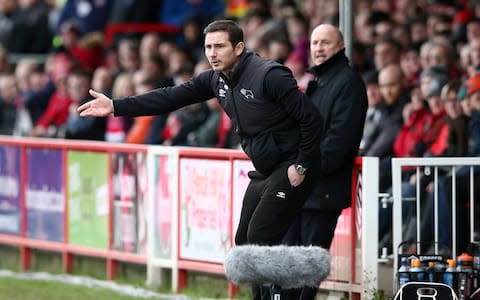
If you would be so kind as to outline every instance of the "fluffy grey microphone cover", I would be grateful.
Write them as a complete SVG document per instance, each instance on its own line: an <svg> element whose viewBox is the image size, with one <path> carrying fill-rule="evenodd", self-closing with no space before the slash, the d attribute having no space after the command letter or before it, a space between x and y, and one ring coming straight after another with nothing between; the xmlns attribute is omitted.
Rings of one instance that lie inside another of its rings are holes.
<svg viewBox="0 0 480 300"><path fill-rule="evenodd" d="M327 277L330 271L330 257L329 253L326 249L315 246L285 246L283 245L275 246L242 245L244 246L235 246L228 251L224 264L225 271L227 279L233 283L238 285L245 284L275 284L287 289L307 286L312 287L318 287L321 282Z"/></svg>

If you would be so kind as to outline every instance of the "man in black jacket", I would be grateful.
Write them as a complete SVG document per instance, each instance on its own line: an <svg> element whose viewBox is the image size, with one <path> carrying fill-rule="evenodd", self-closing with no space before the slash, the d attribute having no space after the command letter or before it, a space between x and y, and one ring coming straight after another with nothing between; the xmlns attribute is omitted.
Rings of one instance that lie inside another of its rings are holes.
<svg viewBox="0 0 480 300"><path fill-rule="evenodd" d="M292 225L285 238L286 243L294 245L314 245L329 248L333 239L337 221L343 209L349 207L351 202L352 170L362 136L365 117L368 104L365 86L360 76L350 67L348 59L345 55L343 37L338 28L328 24L323 24L318 26L312 31L310 43L311 59L315 66L310 69L316 78L308 84L306 92L320 113L322 122L321 142L319 143L320 159L320 166L319 177L312 193L306 202L301 213ZM292 290L287 292L283 299L314 299L318 289L306 288L300 290Z"/></svg>
<svg viewBox="0 0 480 300"><path fill-rule="evenodd" d="M248 173L251 180L244 197L240 221L235 240L237 245L249 244L266 245L279 245L291 222L299 212L312 189L316 172L314 160L318 157L321 126L320 116L308 97L298 91L298 86L289 69L277 63L263 59L245 49L242 29L232 21L221 20L210 23L205 29L205 53L212 68L194 77L190 81L178 86L157 89L144 94L113 101L104 95L91 90L91 94L95 99L77 108L81 116L106 116L112 113L116 116L126 115L130 116L151 115L166 113L191 104L201 102L216 97L227 114L241 139L242 148L253 162L256 170Z"/></svg>

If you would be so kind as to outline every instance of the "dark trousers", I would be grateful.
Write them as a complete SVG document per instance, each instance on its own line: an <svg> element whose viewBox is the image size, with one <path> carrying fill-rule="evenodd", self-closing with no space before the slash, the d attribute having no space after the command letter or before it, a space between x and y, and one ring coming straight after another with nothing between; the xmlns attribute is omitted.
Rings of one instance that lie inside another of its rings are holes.
<svg viewBox="0 0 480 300"><path fill-rule="evenodd" d="M249 176L251 180L247 188L243 201L239 224L236 235L235 240L236 245L252 244L261 245L277 245L281 244L282 240L290 225L300 212L302 207L312 190L314 174L309 172L300 186L293 188L290 184L287 174L288 164L275 169L268 177L263 176L257 172L250 172Z"/></svg>
<svg viewBox="0 0 480 300"><path fill-rule="evenodd" d="M279 245L292 223L298 216L304 204L311 192L314 184L315 173L309 172L300 186L293 188L290 183L288 178L287 171L289 165L284 165L276 169L267 177L263 176L257 172L250 172L249 176L251 180L245 193L239 224L235 239L236 245L250 244L263 245ZM270 292L269 287L252 286L253 299L270 299Z"/></svg>
<svg viewBox="0 0 480 300"><path fill-rule="evenodd" d="M343 209L335 210L326 209L324 210L302 210L299 215L292 224L284 238L284 243L290 245L310 246L309 245L319 246L326 249L330 248L334 235L338 219ZM318 289L319 288L315 288L306 287L301 289L297 289L283 290L281 293L281 300L311 300L315 299Z"/></svg>

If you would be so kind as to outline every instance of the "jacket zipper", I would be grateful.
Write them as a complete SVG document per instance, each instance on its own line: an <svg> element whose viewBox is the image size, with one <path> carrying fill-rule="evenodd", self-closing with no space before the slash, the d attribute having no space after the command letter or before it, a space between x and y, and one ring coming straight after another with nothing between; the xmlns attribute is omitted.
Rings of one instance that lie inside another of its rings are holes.
<svg viewBox="0 0 480 300"><path fill-rule="evenodd" d="M237 134L242 137L244 132L242 128L240 120L236 103L234 95L234 90L231 84L230 85L230 80L229 80L222 74L219 75L223 78L223 79L225 83L229 88L229 91L231 91L231 95L233 106L234 113L236 118L238 128Z"/></svg>
<svg viewBox="0 0 480 300"><path fill-rule="evenodd" d="M239 134L239 136L243 136L244 131L243 131L240 120L239 116L235 99L233 89L231 89L232 103L233 103L234 111L235 115L237 120L238 130L237 134Z"/></svg>

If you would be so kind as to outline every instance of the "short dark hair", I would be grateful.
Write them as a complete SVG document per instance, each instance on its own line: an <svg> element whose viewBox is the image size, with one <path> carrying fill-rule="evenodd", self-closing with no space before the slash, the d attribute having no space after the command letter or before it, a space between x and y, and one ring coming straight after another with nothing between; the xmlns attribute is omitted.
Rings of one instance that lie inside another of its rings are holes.
<svg viewBox="0 0 480 300"><path fill-rule="evenodd" d="M231 20L216 20L207 25L203 32L204 36L208 33L216 32L220 31L227 32L229 37L229 40L234 48L239 42L243 42L243 32L241 28L240 28L238 24Z"/></svg>

